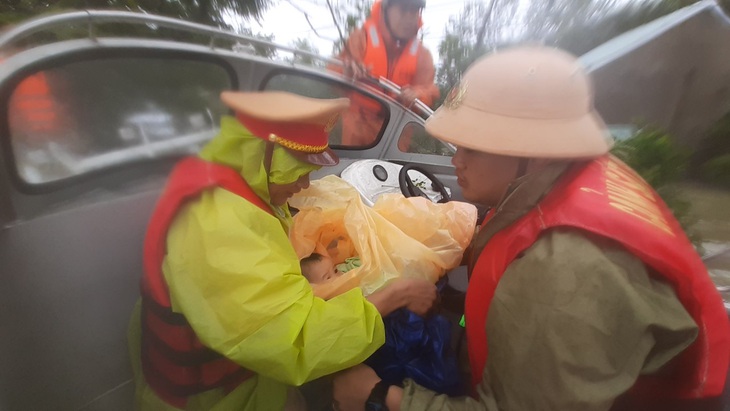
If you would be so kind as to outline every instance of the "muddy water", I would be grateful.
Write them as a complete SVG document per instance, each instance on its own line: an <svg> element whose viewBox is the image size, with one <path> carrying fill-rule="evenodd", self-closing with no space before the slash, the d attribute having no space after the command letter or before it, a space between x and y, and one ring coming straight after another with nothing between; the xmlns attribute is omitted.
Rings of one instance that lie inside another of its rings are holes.
<svg viewBox="0 0 730 411"><path fill-rule="evenodd" d="M717 285L726 303L726 308L730 309L730 190L724 190L693 184L687 183L682 185L682 189L686 197L692 204L691 214L698 220L692 228L697 231L703 241L704 259L711 276Z"/></svg>

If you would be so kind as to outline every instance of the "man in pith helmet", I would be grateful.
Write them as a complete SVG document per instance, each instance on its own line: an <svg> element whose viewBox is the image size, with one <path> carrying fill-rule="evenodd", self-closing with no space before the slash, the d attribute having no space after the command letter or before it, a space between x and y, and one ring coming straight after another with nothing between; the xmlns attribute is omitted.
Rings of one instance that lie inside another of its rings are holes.
<svg viewBox="0 0 730 411"><path fill-rule="evenodd" d="M222 117L220 133L197 156L185 159L176 166L154 211L145 240L142 297L130 323L130 345L135 374L137 407L150 410L295 410L304 408L302 397L292 387L361 362L384 343L383 316L402 306L423 314L430 309L436 298L435 285L423 280L401 280L365 299L358 288L327 301L314 297L310 286L300 270L299 260L286 235L291 219L287 199L309 185L309 174L322 166L338 164L337 155L328 148L328 132L349 104L348 99L312 99L284 92L223 92L221 98L236 115Z"/></svg>
<svg viewBox="0 0 730 411"><path fill-rule="evenodd" d="M566 52L544 47L517 47L494 53L475 62L425 126L432 135L459 147L452 161L465 199L492 208L473 242L468 262L470 277L465 306L466 334L472 381L472 397L452 398L436 394L407 380L403 387L384 387L372 370L362 366L342 373L335 382L335 397L342 410L361 409L364 402L386 404L389 410L697 410L698 405L711 406L724 387L730 353L730 326L721 300L699 256L662 200L635 172L608 153L610 145L604 123L594 109L591 82L578 61Z"/></svg>

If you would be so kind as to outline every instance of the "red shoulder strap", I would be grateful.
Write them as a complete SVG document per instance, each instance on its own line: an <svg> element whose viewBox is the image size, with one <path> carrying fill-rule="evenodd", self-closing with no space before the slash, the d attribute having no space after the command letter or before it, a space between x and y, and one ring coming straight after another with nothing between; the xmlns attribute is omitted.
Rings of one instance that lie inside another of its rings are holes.
<svg viewBox="0 0 730 411"><path fill-rule="evenodd" d="M220 187L244 198L268 213L273 215L270 206L257 196L243 178L233 169L222 165L206 161L197 157L188 157L179 162L173 170L165 188L153 212L145 238L143 257L143 268L142 293L150 296L159 304L166 307L170 306L168 289L162 273L162 262L166 254L166 240L168 229L181 206L186 202L199 196L204 190L215 187Z"/></svg>

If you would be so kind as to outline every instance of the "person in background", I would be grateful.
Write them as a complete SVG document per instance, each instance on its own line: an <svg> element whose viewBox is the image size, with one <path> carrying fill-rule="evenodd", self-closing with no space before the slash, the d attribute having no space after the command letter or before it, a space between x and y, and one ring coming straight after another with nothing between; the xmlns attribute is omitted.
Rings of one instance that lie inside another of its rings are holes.
<svg viewBox="0 0 730 411"><path fill-rule="evenodd" d="M396 96L397 100L407 107L411 107L416 98L430 107L439 96L439 90L435 83L435 69L431 53L417 37L422 24L421 15L426 0L377 0L373 5L370 16L362 26L350 33L340 57L345 63L344 74L356 78L371 76L375 78L384 77L401 87L401 94ZM379 108L375 103L354 99L352 110L359 110L360 119L351 127L347 127L347 116L343 138L343 145L366 145L374 140L382 121L367 121L372 117L376 117ZM410 137L399 141L399 147L406 152L410 142ZM367 132L362 132L363 126Z"/></svg>
<svg viewBox="0 0 730 411"><path fill-rule="evenodd" d="M337 408L341 410L446 410L582 410L695 410L723 409L718 399L724 388L730 354L730 325L720 297L699 256L664 202L633 170L608 153L611 144L604 123L594 109L590 80L576 58L555 48L522 46L496 52L473 63L443 104L425 124L431 134L458 147L452 161L464 199L492 208L473 243L468 265L470 277L465 304L466 335L472 380L472 396L460 397L441 396L406 379L402 387L387 385L367 366L358 366L335 376L334 392Z"/></svg>
<svg viewBox="0 0 730 411"><path fill-rule="evenodd" d="M401 279L365 299L358 288L326 301L315 297L300 269L299 260L286 235L292 219L286 200L308 185L311 171L339 163L336 155L327 145L328 132L349 104L347 99L316 100L284 92L226 92L220 96L236 115L221 118L221 132L195 157L186 158L175 167L151 218L145 241L141 299L132 315L129 331L130 352L135 376L137 407L144 410L299 410L305 407L301 394L293 387L362 362L385 342L382 317L403 306L422 315L430 311L437 297L435 286L426 280Z"/></svg>
<svg viewBox="0 0 730 411"><path fill-rule="evenodd" d="M58 94L54 92L49 80L48 71L40 71L32 75L28 76L16 86L8 104L8 121L14 140L14 145L19 145L30 150L45 147L49 142L62 141L69 127L69 115L64 113L63 106L59 102ZM0 50L0 64L13 55L22 50L11 43L4 48ZM15 24L7 24L0 27L0 35L4 35L15 28Z"/></svg>

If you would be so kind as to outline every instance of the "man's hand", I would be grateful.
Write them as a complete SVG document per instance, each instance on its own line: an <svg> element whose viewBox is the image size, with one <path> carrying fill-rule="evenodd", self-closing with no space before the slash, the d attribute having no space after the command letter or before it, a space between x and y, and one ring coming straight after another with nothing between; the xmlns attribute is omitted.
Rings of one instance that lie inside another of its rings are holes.
<svg viewBox="0 0 730 411"><path fill-rule="evenodd" d="M400 95L397 98L400 103L407 107L411 107L417 98L418 97L417 93L410 87L406 86L401 89Z"/></svg>
<svg viewBox="0 0 730 411"><path fill-rule="evenodd" d="M421 316L426 316L436 305L438 298L438 294L436 286L428 280L412 278L402 278L393 281L383 288L367 297L367 298L378 310L381 316L385 316L400 308L404 307Z"/></svg>
<svg viewBox="0 0 730 411"><path fill-rule="evenodd" d="M371 367L361 364L336 374L333 381L333 406L335 411L362 411L373 389L380 379ZM394 386L390 386L386 394L384 405L391 411L399 411L401 402L403 397L403 391L400 387Z"/></svg>
<svg viewBox="0 0 730 411"><path fill-rule="evenodd" d="M431 282L424 279L406 278L399 281L399 286L402 287L402 294L406 300L405 308L421 316L426 316L434 309L437 304L439 296L436 286Z"/></svg>
<svg viewBox="0 0 730 411"><path fill-rule="evenodd" d="M380 379L371 367L361 364L338 373L334 377L333 387L334 409L337 411L361 411L365 408L365 404L373 388Z"/></svg>
<svg viewBox="0 0 730 411"><path fill-rule="evenodd" d="M355 79L360 79L368 77L369 75L367 68L361 63L350 59L348 59L343 62L344 66L343 74L347 77Z"/></svg>

